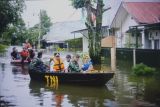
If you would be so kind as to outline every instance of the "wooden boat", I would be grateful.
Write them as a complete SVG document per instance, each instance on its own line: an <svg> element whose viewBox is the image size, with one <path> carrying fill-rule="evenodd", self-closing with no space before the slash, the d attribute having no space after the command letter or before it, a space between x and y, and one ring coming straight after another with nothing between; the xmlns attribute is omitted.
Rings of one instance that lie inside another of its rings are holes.
<svg viewBox="0 0 160 107"><path fill-rule="evenodd" d="M83 85L100 86L102 86L106 84L112 77L113 79L114 73L54 73L46 72L42 72L31 70L29 70L29 74L31 78L31 80L35 80L39 81L46 82L47 85L51 86L55 86L61 84L66 84Z"/></svg>
<svg viewBox="0 0 160 107"><path fill-rule="evenodd" d="M11 60L11 62L9 62L13 65L18 65L16 66L21 65L22 65L21 60ZM28 63L28 61L26 59L24 62L24 65L27 65Z"/></svg>

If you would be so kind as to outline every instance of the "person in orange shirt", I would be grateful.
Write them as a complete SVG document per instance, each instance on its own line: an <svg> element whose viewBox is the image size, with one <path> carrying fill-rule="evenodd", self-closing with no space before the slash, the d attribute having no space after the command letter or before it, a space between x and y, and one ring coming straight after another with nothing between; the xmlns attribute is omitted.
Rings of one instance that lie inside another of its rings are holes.
<svg viewBox="0 0 160 107"><path fill-rule="evenodd" d="M21 58L21 63L24 64L24 61L28 59L29 57L29 53L27 49L28 48L23 47L23 49L20 53L22 60Z"/></svg>

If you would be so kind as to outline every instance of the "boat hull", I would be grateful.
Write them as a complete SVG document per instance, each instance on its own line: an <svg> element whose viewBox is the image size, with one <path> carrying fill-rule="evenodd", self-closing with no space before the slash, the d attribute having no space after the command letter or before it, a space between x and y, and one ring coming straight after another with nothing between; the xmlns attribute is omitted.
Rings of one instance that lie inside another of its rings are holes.
<svg viewBox="0 0 160 107"><path fill-rule="evenodd" d="M113 79L114 73L53 73L45 72L47 73L40 72L29 70L29 74L31 78L31 80L35 80L45 82L48 84L52 84L50 85L57 84L66 84L83 85L95 85L102 86L106 84L112 77Z"/></svg>
<svg viewBox="0 0 160 107"><path fill-rule="evenodd" d="M22 65L21 60L11 60L10 64L11 63L13 65L19 66ZM25 60L23 64L24 65L28 65L28 61Z"/></svg>

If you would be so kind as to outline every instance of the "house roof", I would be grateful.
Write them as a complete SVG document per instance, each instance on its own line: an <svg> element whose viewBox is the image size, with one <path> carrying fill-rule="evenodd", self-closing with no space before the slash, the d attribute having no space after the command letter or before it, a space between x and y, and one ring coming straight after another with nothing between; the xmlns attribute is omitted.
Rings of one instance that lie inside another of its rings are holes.
<svg viewBox="0 0 160 107"><path fill-rule="evenodd" d="M76 30L70 33L78 33L86 31L88 31L88 29L86 28L84 29ZM108 26L102 26L102 30L106 28L108 28ZM94 26L94 28L95 28L95 27Z"/></svg>
<svg viewBox="0 0 160 107"><path fill-rule="evenodd" d="M112 21L111 26L112 27L120 27L122 22L123 22L126 17L128 14L132 17L134 22L135 22L134 25L143 24L150 24L159 23L160 21L160 2L122 2L118 9L116 14Z"/></svg>
<svg viewBox="0 0 160 107"><path fill-rule="evenodd" d="M86 28L84 22L80 21L66 21L64 22L60 22L54 23L51 27L49 32L45 35L44 35L43 39L44 39L49 42L52 42L57 43L55 42L63 41L71 39L78 38L82 37L82 36L81 34L74 36L75 35L70 32L81 29L85 29Z"/></svg>
<svg viewBox="0 0 160 107"><path fill-rule="evenodd" d="M128 13L132 15L132 16L135 20L137 23L142 24L149 24L156 23L160 22L160 2L124 2L123 5L124 8L126 9Z"/></svg>

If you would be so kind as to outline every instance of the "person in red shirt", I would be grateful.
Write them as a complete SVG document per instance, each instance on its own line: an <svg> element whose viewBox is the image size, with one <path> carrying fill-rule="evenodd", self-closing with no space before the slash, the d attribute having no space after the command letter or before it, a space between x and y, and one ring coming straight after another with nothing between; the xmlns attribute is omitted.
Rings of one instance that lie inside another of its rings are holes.
<svg viewBox="0 0 160 107"><path fill-rule="evenodd" d="M29 53L26 47L23 47L23 49L20 53L22 59L21 61L22 65L26 59L27 61L29 57Z"/></svg>

